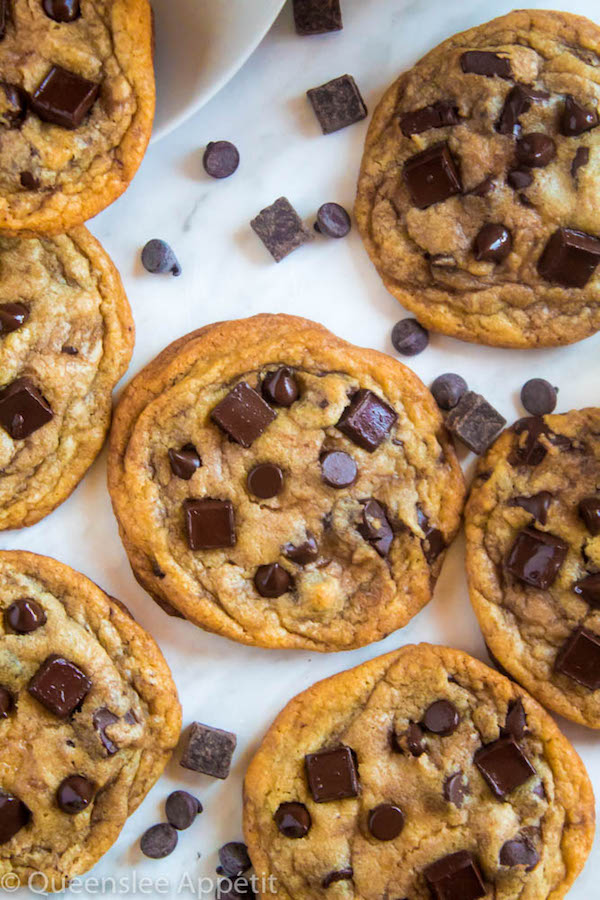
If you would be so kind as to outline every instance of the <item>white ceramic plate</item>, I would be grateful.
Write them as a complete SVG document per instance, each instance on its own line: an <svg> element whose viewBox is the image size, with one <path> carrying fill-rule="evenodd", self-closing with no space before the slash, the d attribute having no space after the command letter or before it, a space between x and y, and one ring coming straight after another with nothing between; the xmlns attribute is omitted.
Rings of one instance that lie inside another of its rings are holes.
<svg viewBox="0 0 600 900"><path fill-rule="evenodd" d="M197 111L229 81L253 52L269 29L286 0L151 0L155 15L156 45L157 106L153 137L153 143L167 135Z"/></svg>

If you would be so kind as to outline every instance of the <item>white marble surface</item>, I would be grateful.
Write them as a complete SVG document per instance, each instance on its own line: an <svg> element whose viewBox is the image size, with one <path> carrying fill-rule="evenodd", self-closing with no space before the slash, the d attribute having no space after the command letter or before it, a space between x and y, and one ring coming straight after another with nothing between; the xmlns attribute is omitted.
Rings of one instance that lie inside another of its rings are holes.
<svg viewBox="0 0 600 900"><path fill-rule="evenodd" d="M342 242L319 238L275 266L247 224L257 211L284 193L309 222L320 203L333 199L351 208L366 122L324 138L305 99L304 90L346 72L353 73L371 111L386 85L430 47L454 32L511 9L510 2L466 0L344 0L345 28L341 34L306 39L294 35L290 5L285 7L269 35L233 81L187 124L150 150L130 191L90 225L121 269L137 323L137 344L130 372L136 372L171 340L208 322L266 311L299 313L319 320L346 339L391 353L390 330L404 312L380 284L355 230ZM173 670L184 708L184 724L196 719L235 731L240 737L232 775L224 784L183 771L173 759L165 775L128 823L116 845L93 870L92 876L124 878L131 894L133 873L169 879L166 895L176 896L180 876L214 876L217 847L226 840L240 838L241 788L244 769L270 721L287 700L316 680L408 642L427 640L459 647L485 659L481 637L467 597L463 568L463 541L460 537L449 552L434 600L408 627L380 644L349 653L323 656L246 648L206 634L190 624L166 617L135 583L120 543L105 487L105 453L63 508L30 530L0 535L0 546L44 552L76 567L123 600L158 640ZM443 371L459 371L512 421L523 413L518 400L521 384L532 375L548 376L560 387L560 410L598 403L600 334L571 348L523 352L487 349L434 335L429 349L410 363L426 383ZM195 791L206 808L194 827L181 835L176 852L164 862L144 861L136 842L146 827L161 819L164 797L178 786ZM201 164L202 146L215 139L232 139L240 149L242 162L237 174L225 182L214 182L204 175ZM181 278L146 275L139 264L139 248L152 236L170 240L184 266ZM600 738L594 732L560 721L589 768L593 780L600 790ZM597 849L570 895L575 900L597 898L600 858ZM563 0L564 8L593 16L597 4ZM474 459L465 455L468 471ZM182 896L193 892L184 884Z"/></svg>

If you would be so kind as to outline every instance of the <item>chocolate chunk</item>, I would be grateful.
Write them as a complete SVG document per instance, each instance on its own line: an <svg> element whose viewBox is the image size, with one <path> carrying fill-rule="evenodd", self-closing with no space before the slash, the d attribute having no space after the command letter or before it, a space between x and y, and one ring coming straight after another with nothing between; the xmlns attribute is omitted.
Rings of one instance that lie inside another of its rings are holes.
<svg viewBox="0 0 600 900"><path fill-rule="evenodd" d="M305 226L295 210L286 197L280 197L270 206L263 209L250 223L253 229L277 263L299 247L311 240L313 236Z"/></svg>
<svg viewBox="0 0 600 900"><path fill-rule="evenodd" d="M0 39L4 38L6 31L6 26L10 11L10 5L9 7L10 0L0 0Z"/></svg>
<svg viewBox="0 0 600 900"><path fill-rule="evenodd" d="M404 176L413 203L417 208L422 209L446 200L455 195L462 193L462 184L454 158L447 143L439 143L409 158L404 165Z"/></svg>
<svg viewBox="0 0 600 900"><path fill-rule="evenodd" d="M533 845L527 837L523 835L519 837L505 842L500 851L499 860L501 865L509 867L524 866L527 872L531 871L536 866L539 861L539 854Z"/></svg>
<svg viewBox="0 0 600 900"><path fill-rule="evenodd" d="M340 0L293 0L293 8L296 31L301 35L310 35L321 34L341 30L343 26Z"/></svg>
<svg viewBox="0 0 600 900"><path fill-rule="evenodd" d="M489 223L482 227L476 237L474 244L474 253L476 260L481 261L499 263L505 260L511 252L513 243L511 233L504 225Z"/></svg>
<svg viewBox="0 0 600 900"><path fill-rule="evenodd" d="M424 870L425 879L435 900L477 900L487 894L481 873L476 861L470 852L463 850L446 856L427 866Z"/></svg>
<svg viewBox="0 0 600 900"><path fill-rule="evenodd" d="M547 491L543 491L530 497L514 497L508 505L521 507L528 512L542 525L546 524L550 505L553 499L553 495Z"/></svg>
<svg viewBox="0 0 600 900"><path fill-rule="evenodd" d="M27 93L18 85L7 82L0 81L0 124L8 128L15 128L20 126L24 120L26 115L29 99Z"/></svg>
<svg viewBox="0 0 600 900"><path fill-rule="evenodd" d="M142 264L147 271L153 274L171 274L176 277L181 275L182 269L173 250L167 242L161 239L152 239L145 244L142 250L141 257Z"/></svg>
<svg viewBox="0 0 600 900"><path fill-rule="evenodd" d="M31 812L21 800L14 796L0 789L0 844L8 843L20 830L28 824L31 818Z"/></svg>
<svg viewBox="0 0 600 900"><path fill-rule="evenodd" d="M401 809L397 806L385 803L378 806L370 811L368 818L368 825L370 833L379 841L390 841L395 839L403 830L405 818Z"/></svg>
<svg viewBox="0 0 600 900"><path fill-rule="evenodd" d="M245 382L241 382L214 408L211 414L212 419L231 439L245 448L249 448L275 418L276 414L257 392Z"/></svg>
<svg viewBox="0 0 600 900"><path fill-rule="evenodd" d="M234 508L230 501L214 499L187 499L183 505L186 530L189 548L194 551L224 548L235 546L236 541Z"/></svg>
<svg viewBox="0 0 600 900"><path fill-rule="evenodd" d="M346 74L313 89L307 90L307 94L324 134L330 134L366 118L367 114L367 109L359 90L352 76Z"/></svg>
<svg viewBox="0 0 600 900"><path fill-rule="evenodd" d="M256 589L261 596L268 598L278 598L293 588L293 581L292 577L287 570L277 563L272 563L265 565L259 566L254 577L254 582Z"/></svg>
<svg viewBox="0 0 600 900"><path fill-rule="evenodd" d="M206 147L203 157L203 166L207 174L212 177L217 179L221 179L229 177L237 170L240 160L239 152L234 144L228 141L221 140L214 142L210 142Z"/></svg>
<svg viewBox="0 0 600 900"><path fill-rule="evenodd" d="M105 707L96 709L92 716L93 725L108 756L112 756L118 752L119 748L109 737L106 732L107 728L115 724L119 721L119 717Z"/></svg>
<svg viewBox="0 0 600 900"><path fill-rule="evenodd" d="M403 133L407 138L415 134L419 134L431 129L436 129L459 124L461 120L456 102L449 100L444 100L414 111L406 113L400 118L400 127Z"/></svg>
<svg viewBox="0 0 600 900"><path fill-rule="evenodd" d="M290 368L286 367L282 367L267 374L263 380L262 385L262 393L265 399L276 406L285 407L289 407L297 400L300 395L300 391L297 379Z"/></svg>
<svg viewBox="0 0 600 900"><path fill-rule="evenodd" d="M437 377L431 385L431 392L438 406L443 410L447 411L454 408L468 389L468 385L464 378L454 373L446 373Z"/></svg>
<svg viewBox="0 0 600 900"><path fill-rule="evenodd" d="M409 723L407 730L402 734L393 733L392 738L392 747L397 752L403 753L407 751L414 757L420 757L427 749L422 728L417 723Z"/></svg>
<svg viewBox="0 0 600 900"><path fill-rule="evenodd" d="M20 173L19 181L22 187L27 190L32 191L38 190L40 186L40 182L30 171L24 171Z"/></svg>
<svg viewBox="0 0 600 900"><path fill-rule="evenodd" d="M487 783L491 790L498 799L503 799L537 773L512 735L500 738L477 751L474 758L474 763Z"/></svg>
<svg viewBox="0 0 600 900"><path fill-rule="evenodd" d="M553 139L544 133L534 132L523 136L516 144L516 153L517 159L521 165L534 168L542 168L547 166L556 156L556 145Z"/></svg>
<svg viewBox="0 0 600 900"><path fill-rule="evenodd" d="M419 526L424 531L424 538L422 542L423 551L427 562L431 567L446 547L445 539L442 532L438 529L431 526L428 518L419 506L417 508L417 519Z"/></svg>
<svg viewBox="0 0 600 900"><path fill-rule="evenodd" d="M576 136L595 128L599 123L599 117L596 109L588 109L576 101L573 96L567 95L561 121L561 133L566 136Z"/></svg>
<svg viewBox="0 0 600 900"><path fill-rule="evenodd" d="M358 468L353 458L348 454L342 451L332 451L323 452L320 459L321 471L323 481L331 487L338 489L346 488L353 484L356 480L358 475Z"/></svg>
<svg viewBox="0 0 600 900"><path fill-rule="evenodd" d="M523 704L520 698L510 702L508 707L505 725L502 733L503 736L511 735L517 740L521 740L525 733L527 721Z"/></svg>
<svg viewBox="0 0 600 900"><path fill-rule="evenodd" d="M59 808L64 812L70 815L74 815L82 811L88 807L94 796L95 792L95 784L85 777L80 775L72 775L65 778L58 787L56 797Z"/></svg>
<svg viewBox="0 0 600 900"><path fill-rule="evenodd" d="M140 843L140 847L143 854L148 857L154 859L161 859L167 857L175 850L178 840L178 835L176 830L172 825L165 823L160 823L149 828L142 836Z"/></svg>
<svg viewBox="0 0 600 900"><path fill-rule="evenodd" d="M341 870L333 871L329 873L322 879L321 886L326 889L333 884L341 881L352 880L354 875L353 870L350 866Z"/></svg>
<svg viewBox="0 0 600 900"><path fill-rule="evenodd" d="M512 187L516 190L521 190L530 186L533 182L533 176L530 170L526 168L521 168L508 171L507 181L511 187Z"/></svg>
<svg viewBox="0 0 600 900"><path fill-rule="evenodd" d="M358 795L359 791L358 774L353 750L346 746L333 749L320 751L306 755L305 762L308 785L315 802L320 803L340 800Z"/></svg>
<svg viewBox="0 0 600 900"><path fill-rule="evenodd" d="M175 476L186 481L190 480L197 470L202 464L201 459L194 445L189 443L177 450L173 449L169 449L168 454L171 470Z"/></svg>
<svg viewBox="0 0 600 900"><path fill-rule="evenodd" d="M317 219L314 226L316 231L329 237L338 239L346 236L351 231L351 221L350 216L346 210L339 204L333 202L329 202L322 205L318 210L317 215Z"/></svg>
<svg viewBox="0 0 600 900"><path fill-rule="evenodd" d="M307 835L310 830L312 823L310 813L304 804L297 802L283 802L278 808L274 816L274 819L278 829L283 835L291 839L299 839Z"/></svg>
<svg viewBox="0 0 600 900"><path fill-rule="evenodd" d="M182 767L214 777L225 780L229 774L233 755L237 743L237 739L235 734L199 723L193 722L185 742L184 750L180 763Z"/></svg>
<svg viewBox="0 0 600 900"><path fill-rule="evenodd" d="M7 609L5 613L5 622L7 627L19 634L28 634L35 631L44 625L47 620L46 615L42 607L35 601L29 598L22 598L12 603Z"/></svg>
<svg viewBox="0 0 600 900"><path fill-rule="evenodd" d="M576 628L560 650L555 663L555 669L558 673L566 675L577 683L591 690L598 690L600 686L600 636L585 627L581 626Z"/></svg>
<svg viewBox="0 0 600 900"><path fill-rule="evenodd" d="M356 444L371 453L375 451L388 435L398 418L396 412L387 404L371 391L366 389L360 389L353 396L350 404L345 408L340 419L337 424L337 428Z"/></svg>
<svg viewBox="0 0 600 900"><path fill-rule="evenodd" d="M57 22L66 23L76 20L80 15L80 0L43 0L42 6L47 16Z"/></svg>
<svg viewBox="0 0 600 900"><path fill-rule="evenodd" d="M527 527L519 533L506 561L506 570L521 581L543 590L547 590L555 581L559 571L566 558L568 550L568 544L559 537L539 530L533 527Z"/></svg>
<svg viewBox="0 0 600 900"><path fill-rule="evenodd" d="M0 391L0 425L9 435L14 440L24 440L37 430L52 420L53 414L48 403L39 390L28 377L22 377L17 379Z"/></svg>
<svg viewBox="0 0 600 900"><path fill-rule="evenodd" d="M474 196L481 197L487 197L495 188L495 181L490 175L474 187L468 193Z"/></svg>
<svg viewBox="0 0 600 900"><path fill-rule="evenodd" d="M318 545L315 539L311 534L307 534L307 539L302 544L296 545L289 543L283 547L283 554L291 561L301 566L303 566L315 561L319 555L319 550Z"/></svg>
<svg viewBox="0 0 600 900"><path fill-rule="evenodd" d="M443 795L445 800L458 808L462 808L465 797L469 792L468 787L464 781L464 773L460 771L446 777L443 787Z"/></svg>
<svg viewBox="0 0 600 900"><path fill-rule="evenodd" d="M516 444L509 459L512 465L520 465L535 466L541 463L547 454L547 449L540 441L540 437L549 437L550 431L541 417L527 417L517 421L512 429L517 436Z"/></svg>
<svg viewBox="0 0 600 900"><path fill-rule="evenodd" d="M455 408L450 411L446 420L446 426L455 435L470 449L477 454L483 454L492 443L506 424L506 419L486 401L484 397L471 391L467 391L463 396Z"/></svg>
<svg viewBox="0 0 600 900"><path fill-rule="evenodd" d="M394 537L393 530L388 520L385 508L377 501L372 498L364 502L361 522L358 526L358 531L366 541L370 542L381 557L387 558Z"/></svg>
<svg viewBox="0 0 600 900"><path fill-rule="evenodd" d="M252 865L246 844L241 842L228 842L219 849L219 860L222 874L230 878L235 878L241 875L250 869Z"/></svg>
<svg viewBox="0 0 600 900"><path fill-rule="evenodd" d="M424 713L422 724L427 731L443 736L449 736L456 730L460 722L460 716L454 704L447 700L438 700L431 704Z"/></svg>
<svg viewBox="0 0 600 900"><path fill-rule="evenodd" d="M398 353L408 356L415 356L425 350L429 343L429 336L428 332L416 319L410 318L406 318L397 322L393 327L391 337L392 344Z"/></svg>
<svg viewBox="0 0 600 900"><path fill-rule="evenodd" d="M34 93L31 99L32 110L45 122L52 123L70 129L75 129L80 125L99 95L100 85L86 79L59 66L53 66Z"/></svg>
<svg viewBox="0 0 600 900"><path fill-rule="evenodd" d="M58 655L52 654L43 662L29 682L28 690L31 695L50 712L60 719L66 719L74 713L83 703L92 686L92 681L72 662Z"/></svg>
<svg viewBox="0 0 600 900"><path fill-rule="evenodd" d="M534 378L527 381L523 386L521 393L521 401L527 412L534 416L543 416L552 413L556 407L558 390L547 381L541 378Z"/></svg>
<svg viewBox="0 0 600 900"><path fill-rule="evenodd" d="M585 498L581 500L578 506L579 514L589 532L594 536L600 535L600 495L596 495Z"/></svg>
<svg viewBox="0 0 600 900"><path fill-rule="evenodd" d="M27 321L29 314L27 307L20 303L6 303L0 305L0 336L8 334L13 332L20 328Z"/></svg>
<svg viewBox="0 0 600 900"><path fill-rule="evenodd" d="M509 80L512 78L512 73L509 59L488 51L467 51L461 55L461 65L463 73L481 75L487 77L498 77Z"/></svg>
<svg viewBox="0 0 600 900"><path fill-rule="evenodd" d="M250 493L259 498L264 499L268 499L277 495L282 491L284 482L282 470L277 466L271 463L262 463L253 467L248 474L247 479L247 486Z"/></svg>
<svg viewBox="0 0 600 900"><path fill-rule="evenodd" d="M568 228L562 227L556 230L549 240L538 262L538 271L541 277L550 282L560 284L568 288L581 288L585 287L594 274L600 259L600 240L588 234Z"/></svg>
<svg viewBox="0 0 600 900"><path fill-rule="evenodd" d="M496 131L502 134L509 135L518 135L522 129L519 122L520 116L527 112L531 107L532 99L539 99L533 96L531 91L521 85L517 85L509 91L504 104L502 112L496 124Z"/></svg>
<svg viewBox="0 0 600 900"><path fill-rule="evenodd" d="M61 349L61 353L63 353L70 356L76 356L78 355L78 351L75 347L68 345L64 345Z"/></svg>
<svg viewBox="0 0 600 900"><path fill-rule="evenodd" d="M11 693L7 688L0 686L0 720L7 718L14 708L14 699Z"/></svg>
<svg viewBox="0 0 600 900"><path fill-rule="evenodd" d="M589 163L590 155L589 147L579 147L576 152L571 165L571 174L573 178L576 178L580 169Z"/></svg>

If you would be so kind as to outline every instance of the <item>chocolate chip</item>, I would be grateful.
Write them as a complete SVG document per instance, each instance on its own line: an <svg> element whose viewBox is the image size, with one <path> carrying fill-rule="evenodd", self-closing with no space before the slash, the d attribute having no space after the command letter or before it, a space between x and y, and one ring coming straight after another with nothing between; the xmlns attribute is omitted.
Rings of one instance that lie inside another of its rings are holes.
<svg viewBox="0 0 600 900"><path fill-rule="evenodd" d="M386 803L378 806L369 812L368 821L369 832L379 841L390 841L395 839L403 830L405 819L403 812L398 806Z"/></svg>
<svg viewBox="0 0 600 900"><path fill-rule="evenodd" d="M409 158L404 165L404 176L413 204L421 210L437 203L442 202L457 194L462 193L462 184L454 158L447 143L439 143Z"/></svg>
<svg viewBox="0 0 600 900"><path fill-rule="evenodd" d="M261 240L273 258L278 263L293 251L312 239L313 235L305 226L295 210L286 197L280 197L270 206L263 209L250 223L252 228Z"/></svg>
<svg viewBox="0 0 600 900"><path fill-rule="evenodd" d="M351 220L349 215L345 209L339 204L333 202L329 202L322 205L318 210L317 215L317 219L314 226L316 231L333 238L341 238L346 236L351 230Z"/></svg>
<svg viewBox="0 0 600 900"><path fill-rule="evenodd" d="M442 532L437 528L430 526L429 520L421 508L417 506L417 519L419 526L425 534L422 543L423 551L427 562L431 567L446 547L445 539Z"/></svg>
<svg viewBox="0 0 600 900"><path fill-rule="evenodd" d="M511 187L518 191L528 187L533 183L533 176L530 170L525 168L515 169L509 171L507 177L507 181Z"/></svg>
<svg viewBox="0 0 600 900"><path fill-rule="evenodd" d="M350 866L346 868L328 873L322 880L321 885L325 889L329 887L333 884L341 881L352 880L354 875L353 870Z"/></svg>
<svg viewBox="0 0 600 900"><path fill-rule="evenodd" d="M443 787L443 795L445 800L458 808L462 808L465 797L469 792L468 787L464 781L464 773L460 771L446 777Z"/></svg>
<svg viewBox="0 0 600 900"><path fill-rule="evenodd" d="M28 377L22 377L17 379L0 391L0 425L9 435L14 440L24 440L37 430L52 420L53 414L49 405L39 390Z"/></svg>
<svg viewBox="0 0 600 900"><path fill-rule="evenodd" d="M245 382L241 382L214 408L211 414L212 420L236 442L248 449L254 442L276 418L276 414L256 391Z"/></svg>
<svg viewBox="0 0 600 900"><path fill-rule="evenodd" d="M233 755L237 743L237 739L235 734L199 723L194 721L187 736L180 765L188 769L221 779L226 779L229 774Z"/></svg>
<svg viewBox="0 0 600 900"><path fill-rule="evenodd" d="M358 774L353 750L345 745L335 749L323 750L305 756L305 762L308 785L314 800L318 803L336 801L346 798L358 796L359 791Z"/></svg>
<svg viewBox="0 0 600 900"><path fill-rule="evenodd" d="M16 601L9 606L5 613L5 622L7 627L19 634L28 634L35 631L44 625L47 620L46 615L42 607L35 601L29 598L23 598Z"/></svg>
<svg viewBox="0 0 600 900"><path fill-rule="evenodd" d="M447 411L454 408L468 389L467 381L459 375L452 373L446 373L437 377L431 385L431 392L438 406L443 410Z"/></svg>
<svg viewBox="0 0 600 900"><path fill-rule="evenodd" d="M397 752L404 753L408 751L413 757L418 757L425 753L427 748L424 738L424 734L421 726L415 723L409 723L406 731L402 734L392 733L392 747Z"/></svg>
<svg viewBox="0 0 600 900"><path fill-rule="evenodd" d="M576 136L588 131L597 126L599 122L599 117L597 111L593 109L589 109L578 103L572 95L567 95L561 121L561 133L566 136Z"/></svg>
<svg viewBox="0 0 600 900"><path fill-rule="evenodd" d="M187 499L183 505L186 530L189 548L194 551L225 548L235 546L236 541L234 508L230 500L208 499Z"/></svg>
<svg viewBox="0 0 600 900"><path fill-rule="evenodd" d="M512 735L500 738L477 751L473 761L497 799L503 799L537 773Z"/></svg>
<svg viewBox="0 0 600 900"><path fill-rule="evenodd" d="M278 808L274 815L274 819L278 829L284 836L293 839L299 839L307 835L310 830L312 823L310 813L304 804L297 802L283 802Z"/></svg>
<svg viewBox="0 0 600 900"><path fill-rule="evenodd" d="M522 465L535 466L541 463L547 454L547 449L540 441L541 436L548 437L551 432L541 417L527 417L517 421L512 429L517 436L517 441L509 459L512 465Z"/></svg>
<svg viewBox="0 0 600 900"><path fill-rule="evenodd" d="M594 536L600 535L600 495L586 497L581 500L578 506L579 514L589 532Z"/></svg>
<svg viewBox="0 0 600 900"><path fill-rule="evenodd" d="M405 114L400 118L400 127L403 133L407 137L430 130L459 124L461 120L456 102L449 100L444 100Z"/></svg>
<svg viewBox="0 0 600 900"><path fill-rule="evenodd" d="M31 818L31 812L23 802L15 796L0 789L0 844L8 843L20 830L28 824Z"/></svg>
<svg viewBox="0 0 600 900"><path fill-rule="evenodd" d="M471 391L467 391L461 398L456 407L450 411L446 420L446 427L474 452L478 454L484 453L492 443L506 424L506 419L486 401L484 397Z"/></svg>
<svg viewBox="0 0 600 900"><path fill-rule="evenodd" d="M554 387L547 381L541 378L534 378L527 381L523 386L521 393L521 401L527 412L534 416L543 416L552 413L556 407L557 400L558 388Z"/></svg>
<svg viewBox="0 0 600 900"><path fill-rule="evenodd" d="M117 753L120 748L110 739L105 730L119 721L119 717L105 707L101 707L94 711L92 719L94 728L97 732L101 742L108 755L111 756Z"/></svg>
<svg viewBox="0 0 600 900"><path fill-rule="evenodd" d="M510 702L508 707L505 725L503 731L503 736L511 735L517 740L521 740L525 733L527 721L523 704L520 698Z"/></svg>
<svg viewBox="0 0 600 900"><path fill-rule="evenodd" d="M61 719L66 719L74 713L82 704L92 687L92 681L72 662L58 655L52 654L43 662L29 682L28 690L31 696L57 717Z"/></svg>
<svg viewBox="0 0 600 900"><path fill-rule="evenodd" d="M481 873L476 861L470 852L463 850L446 856L427 866L424 870L425 879L435 900L478 900L487 894Z"/></svg>
<svg viewBox="0 0 600 900"><path fill-rule="evenodd" d="M284 482L282 470L276 465L269 463L262 463L253 467L248 474L247 479L247 487L249 492L255 496L262 499L268 499L277 495L282 491Z"/></svg>
<svg viewBox="0 0 600 900"><path fill-rule="evenodd" d="M563 674L583 686L594 691L600 689L600 636L585 627L581 626L576 628L560 650L555 663L555 669L558 673Z"/></svg>
<svg viewBox="0 0 600 900"><path fill-rule="evenodd" d="M425 350L429 343L429 336L428 332L416 319L410 318L406 318L397 322L392 329L391 340L393 345L397 352L407 356L415 356Z"/></svg>
<svg viewBox="0 0 600 900"><path fill-rule="evenodd" d="M286 367L282 367L267 374L263 380L261 389L265 399L274 405L288 408L297 400L300 395L300 391L297 379L290 368Z"/></svg>
<svg viewBox="0 0 600 900"><path fill-rule="evenodd" d="M481 261L499 263L505 260L511 252L513 243L511 233L504 225L489 223L482 227L476 237L474 244L474 253L476 260Z"/></svg>
<svg viewBox="0 0 600 900"><path fill-rule="evenodd" d="M160 823L149 828L142 836L140 843L140 847L143 854L148 857L154 859L161 859L167 857L175 850L178 840L178 833L172 825L165 823Z"/></svg>
<svg viewBox="0 0 600 900"><path fill-rule="evenodd" d="M142 264L147 271L153 274L171 274L176 277L181 275L182 269L173 250L167 242L161 239L152 239L145 244L142 250L141 257Z"/></svg>
<svg viewBox="0 0 600 900"><path fill-rule="evenodd" d="M185 480L190 480L197 470L202 464L201 459L194 445L189 443L177 450L173 449L169 449L168 454L171 470L174 475L179 478Z"/></svg>
<svg viewBox="0 0 600 900"><path fill-rule="evenodd" d="M293 0L293 7L296 32L301 35L312 35L341 30L343 26L340 0Z"/></svg>
<svg viewBox="0 0 600 900"><path fill-rule="evenodd" d="M495 181L490 175L474 187L468 193L474 196L485 197L489 195L495 188Z"/></svg>
<svg viewBox="0 0 600 900"><path fill-rule="evenodd" d="M313 89L307 90L307 94L324 134L330 134L366 118L367 114L367 109L359 90L352 76L346 74Z"/></svg>
<svg viewBox="0 0 600 900"><path fill-rule="evenodd" d="M214 142L210 142L206 147L203 157L203 166L207 174L212 177L217 179L221 179L229 177L237 170L240 160L239 152L232 142L221 140Z"/></svg>
<svg viewBox="0 0 600 900"><path fill-rule="evenodd" d="M59 66L53 66L34 93L31 99L32 110L45 122L52 123L70 129L75 129L80 125L99 95L100 85L84 78Z"/></svg>
<svg viewBox="0 0 600 900"><path fill-rule="evenodd" d="M539 861L539 854L528 838L524 836L519 837L505 842L500 851L499 860L501 865L509 867L524 866L527 872L531 871Z"/></svg>
<svg viewBox="0 0 600 900"><path fill-rule="evenodd" d="M467 51L461 55L461 65L463 73L481 75L487 77L497 77L510 80L512 77L512 73L509 59L487 51Z"/></svg>
<svg viewBox="0 0 600 900"><path fill-rule="evenodd" d="M431 704L424 713L422 724L427 731L443 736L450 736L457 728L460 721L459 713L454 704L447 700L438 700Z"/></svg>
<svg viewBox="0 0 600 900"><path fill-rule="evenodd" d="M571 165L571 174L573 178L576 178L580 169L589 163L590 155L589 147L579 147L576 152Z"/></svg>
<svg viewBox="0 0 600 900"><path fill-rule="evenodd" d="M398 418L395 411L369 389L361 389L355 393L349 405L344 410L336 427L358 446L372 453L377 449L387 436Z"/></svg>
<svg viewBox="0 0 600 900"><path fill-rule="evenodd" d="M519 163L525 166L535 168L542 168L547 166L556 156L556 145L553 139L544 133L534 132L523 136L516 144L516 155Z"/></svg>
<svg viewBox="0 0 600 900"><path fill-rule="evenodd" d="M576 582L573 586L573 591L592 607L596 609L600 609L600 574L592 574L583 579Z"/></svg>
<svg viewBox="0 0 600 900"><path fill-rule="evenodd" d="M14 699L11 693L7 688L0 686L0 719L4 719L7 718L14 708Z"/></svg>
<svg viewBox="0 0 600 900"><path fill-rule="evenodd" d="M353 484L356 480L358 475L358 469L355 461L350 455L342 451L329 451L322 454L320 459L321 471L323 481L331 487L338 489L346 488Z"/></svg>
<svg viewBox="0 0 600 900"><path fill-rule="evenodd" d="M34 191L39 190L40 184L39 179L34 176L30 171L24 171L20 173L19 179L21 185L25 190Z"/></svg>
<svg viewBox="0 0 600 900"><path fill-rule="evenodd" d="M74 815L82 811L88 807L94 796L95 792L95 784L85 777L80 775L72 775L65 778L58 787L56 797L59 808L64 812L70 815Z"/></svg>
<svg viewBox="0 0 600 900"><path fill-rule="evenodd" d="M293 588L293 581L292 577L287 570L277 563L272 563L265 565L259 566L254 577L254 582L256 589L261 596L268 598L278 598Z"/></svg>
<svg viewBox="0 0 600 900"><path fill-rule="evenodd" d="M58 22L65 23L71 22L77 19L80 15L80 0L43 0L42 4L44 11L48 17Z"/></svg>
<svg viewBox="0 0 600 900"><path fill-rule="evenodd" d="M27 112L28 103L29 99L27 93L18 85L7 82L0 81L0 123L6 127L13 128L20 126L24 120Z"/></svg>
<svg viewBox="0 0 600 900"><path fill-rule="evenodd" d="M358 526L358 531L366 541L370 542L381 557L387 558L394 538L393 530L387 517L385 508L377 501L372 498L364 502L361 522Z"/></svg>
<svg viewBox="0 0 600 900"><path fill-rule="evenodd" d="M0 39L4 38L6 32L6 28L7 22L9 16L10 10L9 4L10 0L0 0Z"/></svg>
<svg viewBox="0 0 600 900"><path fill-rule="evenodd" d="M568 544L559 537L539 530L533 527L527 527L520 532L515 541L506 561L507 571L520 580L542 590L547 590L555 581L559 571L566 558L568 550Z"/></svg>
<svg viewBox="0 0 600 900"><path fill-rule="evenodd" d="M241 875L250 869L252 865L246 844L239 842L228 842L219 849L219 860L222 874L230 878L235 878Z"/></svg>
<svg viewBox="0 0 600 900"><path fill-rule="evenodd" d="M548 511L554 495L547 491L543 491L530 497L514 497L508 505L521 507L532 515L536 521L543 525L547 524Z"/></svg>
<svg viewBox="0 0 600 900"><path fill-rule="evenodd" d="M531 108L532 98L531 92L521 85L517 85L509 91L500 116L496 125L496 131L502 134L509 135L516 135L520 133L521 129L519 120L521 116Z"/></svg>
<svg viewBox="0 0 600 900"><path fill-rule="evenodd" d="M557 283L569 288L581 288L585 287L594 274L600 259L600 240L588 234L568 228L560 227L550 238L538 262L538 271L541 277L550 282Z"/></svg>
<svg viewBox="0 0 600 900"><path fill-rule="evenodd" d="M283 554L291 561L301 566L303 566L315 561L319 555L319 550L318 545L313 535L307 534L307 539L302 544L296 545L289 543L283 547Z"/></svg>
<svg viewBox="0 0 600 900"><path fill-rule="evenodd" d="M78 354L78 350L74 347L69 345L65 345L61 348L61 352L67 355L72 356L77 356Z"/></svg>

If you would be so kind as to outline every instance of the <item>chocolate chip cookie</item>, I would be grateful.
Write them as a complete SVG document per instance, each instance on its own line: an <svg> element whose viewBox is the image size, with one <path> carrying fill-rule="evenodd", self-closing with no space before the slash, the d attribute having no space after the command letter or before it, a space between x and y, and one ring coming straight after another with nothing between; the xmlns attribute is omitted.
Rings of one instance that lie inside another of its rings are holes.
<svg viewBox="0 0 600 900"><path fill-rule="evenodd" d="M0 530L31 525L45 516L68 497L99 453L110 422L112 389L127 367L132 351L134 331L129 306L117 271L104 250L82 226L67 235L51 238L0 237Z"/></svg>
<svg viewBox="0 0 600 900"><path fill-rule="evenodd" d="M548 714L519 687L463 652L423 644L406 647L321 682L292 700L275 722L249 768L245 784L245 831L250 855L265 898L316 900L327 896L373 900L397 898L449 900L562 898L578 875L591 848L594 832L594 799L591 785L580 758Z"/></svg>
<svg viewBox="0 0 600 900"><path fill-rule="evenodd" d="M600 409L587 409L566 414L524 418L502 434L479 464L466 512L467 561L471 598L492 657L514 678L546 706L579 723L600 729Z"/></svg>
<svg viewBox="0 0 600 900"><path fill-rule="evenodd" d="M155 99L152 54L152 18L148 0L2 0L0 33L0 230L6 232L24 231L56 235L79 225L105 208L126 189L142 160L151 132Z"/></svg>
<svg viewBox="0 0 600 900"><path fill-rule="evenodd" d="M313 322L284 315L260 315L250 319L212 325L177 340L131 382L116 411L109 452L109 485L121 532L136 578L160 604L206 629L245 643L274 647L343 650L378 640L403 625L429 601L447 547L459 526L464 491L462 475L433 397L411 371L388 356L349 345Z"/></svg>
<svg viewBox="0 0 600 900"><path fill-rule="evenodd" d="M180 706L170 672L155 642L133 619L127 609L79 573L51 559L24 552L0 552L0 720L2 773L0 779L0 875L14 874L25 884L32 873L41 872L51 880L47 890L62 890L70 878L88 870L115 842L124 824L162 772L180 733Z"/></svg>
<svg viewBox="0 0 600 900"><path fill-rule="evenodd" d="M556 346L583 339L600 328L599 284L600 232L595 159L600 139L600 90L597 73L600 62L600 28L588 20L565 13L535 10L516 12L448 39L397 80L381 100L368 133L359 184L355 214L367 249L388 290L427 327L469 341L507 347Z"/></svg>

